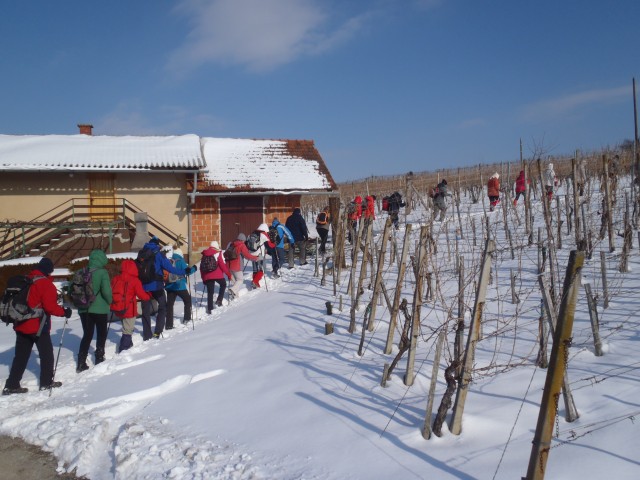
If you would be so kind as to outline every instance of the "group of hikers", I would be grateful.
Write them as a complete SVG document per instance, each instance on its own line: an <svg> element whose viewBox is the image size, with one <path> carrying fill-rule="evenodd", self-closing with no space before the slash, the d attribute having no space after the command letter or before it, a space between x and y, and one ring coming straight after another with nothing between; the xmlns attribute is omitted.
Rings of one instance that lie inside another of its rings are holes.
<svg viewBox="0 0 640 480"><path fill-rule="evenodd" d="M231 301L237 296L244 284L244 259L252 262L251 288L262 288L265 268L264 264L267 254L272 257L272 278L278 278L286 262L289 269L294 268L294 247L299 249L299 265L306 265L307 243L310 239L308 228L299 208L295 208L284 224L274 217L270 226L263 222L248 236L241 232L224 250L215 239L203 252L199 266L186 264L182 250L178 245L162 247L160 240L155 236L145 243L135 259L127 258L121 261L119 274L110 279L107 269L108 258L103 250L97 249L90 252L87 266L77 271L65 289L66 296L78 311L83 331L78 352L76 373L88 370L87 357L95 334L94 366L105 360L105 347L110 322L115 319L122 321L122 333L118 349L120 353L134 346L132 338L138 313L138 300L141 304L142 337L144 341L160 337L164 330L174 329L174 303L180 297L184 305L183 325L192 321L192 303L190 277L200 269L201 278L207 293L206 313L210 315L214 308L222 306L225 292ZM33 317L12 322L16 336L15 355L2 394L6 395L26 393L28 389L21 386L21 381L34 345L40 357L40 390L60 387L62 383L55 380L54 356L50 333L52 316L71 318L72 309L64 305L52 278L54 265L51 259L43 257L32 271L24 276L30 283L23 300ZM320 250L325 252L330 222L329 207L325 207L316 220L316 228L321 240ZM290 254L287 260L285 249L285 238L289 245ZM151 317L155 311L155 325L152 329ZM216 283L219 290L214 302ZM227 278L232 284L227 290Z"/></svg>

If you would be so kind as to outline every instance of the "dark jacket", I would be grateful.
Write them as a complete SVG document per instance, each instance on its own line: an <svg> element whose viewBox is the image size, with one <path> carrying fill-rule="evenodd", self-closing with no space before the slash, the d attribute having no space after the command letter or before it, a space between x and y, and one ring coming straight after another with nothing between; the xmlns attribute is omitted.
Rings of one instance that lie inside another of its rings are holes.
<svg viewBox="0 0 640 480"><path fill-rule="evenodd" d="M156 291L164 289L164 283L162 279L163 275L163 269L178 275L185 275L185 269L181 270L173 266L163 253L160 250L160 246L152 242L145 243L144 248L149 248L155 252L155 273L160 280L153 280L155 281L143 285L144 291Z"/></svg>
<svg viewBox="0 0 640 480"><path fill-rule="evenodd" d="M305 221L301 213L300 208L295 208L293 214L288 217L286 221L285 225L289 230L293 237L295 242L306 240L308 240L309 232Z"/></svg>

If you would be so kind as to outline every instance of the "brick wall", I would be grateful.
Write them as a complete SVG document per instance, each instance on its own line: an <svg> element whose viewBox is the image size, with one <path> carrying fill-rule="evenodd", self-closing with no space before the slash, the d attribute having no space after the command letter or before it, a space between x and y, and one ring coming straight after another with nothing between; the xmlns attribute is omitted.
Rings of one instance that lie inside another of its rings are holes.
<svg viewBox="0 0 640 480"><path fill-rule="evenodd" d="M191 250L194 252L199 252L205 248L207 248L212 240L220 240L220 218L219 201L217 197L211 196L199 196L191 209L192 217L192 226L191 239L192 243Z"/></svg>
<svg viewBox="0 0 640 480"><path fill-rule="evenodd" d="M274 218L278 218L280 222L284 224L286 220L293 212L294 208L299 208L301 201L301 195L279 195L277 196L269 196L265 198L265 221L269 226Z"/></svg>

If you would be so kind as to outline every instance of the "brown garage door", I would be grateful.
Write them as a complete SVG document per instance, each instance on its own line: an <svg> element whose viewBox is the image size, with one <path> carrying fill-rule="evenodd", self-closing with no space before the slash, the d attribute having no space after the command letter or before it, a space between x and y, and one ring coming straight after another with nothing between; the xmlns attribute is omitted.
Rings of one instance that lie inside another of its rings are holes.
<svg viewBox="0 0 640 480"><path fill-rule="evenodd" d="M227 244L237 238L238 233L243 233L248 236L254 230L263 222L263 196L251 196L249 197L223 197L220 199L221 219L221 236L222 238L221 247L225 248Z"/></svg>

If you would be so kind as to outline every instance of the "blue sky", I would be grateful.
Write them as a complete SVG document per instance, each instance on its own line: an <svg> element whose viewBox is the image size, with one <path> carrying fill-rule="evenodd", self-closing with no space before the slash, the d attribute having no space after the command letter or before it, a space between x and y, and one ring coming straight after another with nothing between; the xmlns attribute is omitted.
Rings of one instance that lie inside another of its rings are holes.
<svg viewBox="0 0 640 480"><path fill-rule="evenodd" d="M568 154L576 149L595 150L633 138L632 77L640 82L640 0L494 0L134 0L112 0L105 2L32 0L4 2L0 24L0 96L1 100L0 134L76 134L78 123L92 123L96 135L194 134L217 137L313 139L337 181L518 159L521 138L525 157Z"/></svg>

